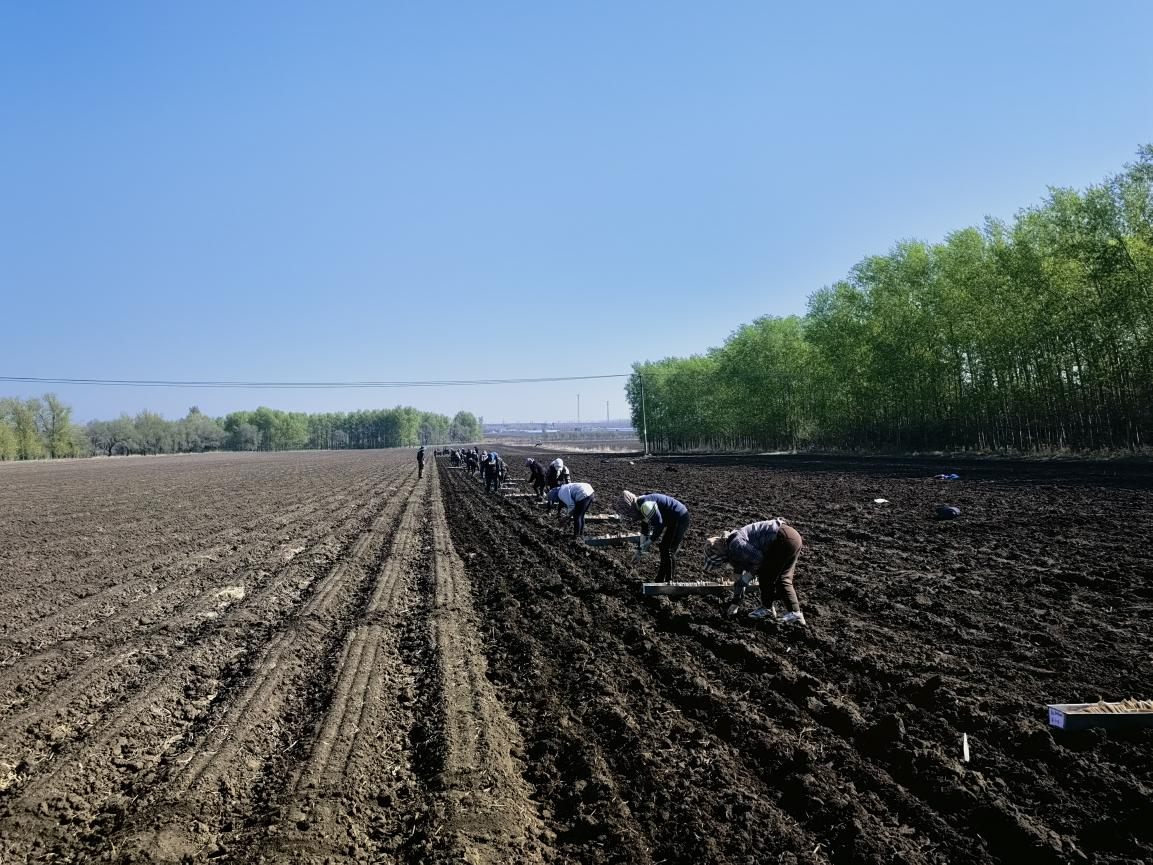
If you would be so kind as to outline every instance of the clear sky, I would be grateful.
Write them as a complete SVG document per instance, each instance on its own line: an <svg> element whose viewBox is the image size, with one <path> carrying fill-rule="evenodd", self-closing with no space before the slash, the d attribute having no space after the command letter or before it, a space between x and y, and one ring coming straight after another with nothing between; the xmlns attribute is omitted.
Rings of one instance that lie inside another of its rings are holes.
<svg viewBox="0 0 1153 865"><path fill-rule="evenodd" d="M0 3L0 375L215 380L381 380L492 378L627 372L632 361L703 352L755 316L802 313L809 294L902 238L940 239L950 231L1035 204L1050 186L1085 186L1116 171L1153 137L1153 2L792 3L752 2L271 2ZM449 414L462 407L491 420L573 419L579 392L585 417L623 416L623 388L613 380L536 386L362 391L177 391L54 386L82 420L146 408L179 417L194 402L213 415L260 404L311 411L408 404ZM35 395L46 388L4 383L0 395Z"/></svg>

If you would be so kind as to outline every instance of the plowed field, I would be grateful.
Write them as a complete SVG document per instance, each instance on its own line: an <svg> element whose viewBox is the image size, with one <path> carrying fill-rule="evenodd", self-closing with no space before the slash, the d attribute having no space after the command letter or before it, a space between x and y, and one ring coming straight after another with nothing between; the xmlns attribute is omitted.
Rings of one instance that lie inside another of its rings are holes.
<svg viewBox="0 0 1153 865"><path fill-rule="evenodd" d="M725 618L719 598L641 599L637 585L657 568L654 553L634 567L631 551L579 544L528 499L486 496L478 482L438 461L418 481L413 451L205 456L0 466L0 862L734 862L1153 862L1153 730L1063 733L1048 730L1045 703L1153 697L1153 487L1148 472L985 463L969 465L958 482L931 481L935 463L788 459L636 460L567 456L576 478L596 486L603 514L620 488L667 491L688 503L695 519L681 556L681 577L696 578L704 536L768 515L785 515L806 539L796 583L811 627L800 630ZM935 523L931 508L942 501L961 507L961 519ZM620 531L598 521L588 533ZM522 456L504 453L518 475Z"/></svg>

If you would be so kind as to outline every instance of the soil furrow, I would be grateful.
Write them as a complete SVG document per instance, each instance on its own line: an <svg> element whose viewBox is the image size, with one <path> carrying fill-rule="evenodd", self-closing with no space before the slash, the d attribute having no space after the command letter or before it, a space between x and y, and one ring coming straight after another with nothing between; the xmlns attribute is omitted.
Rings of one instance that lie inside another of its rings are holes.
<svg viewBox="0 0 1153 865"><path fill-rule="evenodd" d="M276 642L278 633L287 637L293 632L277 626L296 607L324 588L328 580L311 576L298 558L285 568L278 584L270 584L230 618L214 624L213 633L191 635L192 643L161 663L146 687L124 702L95 735L62 753L55 769L38 775L11 807L22 827L34 827L45 836L45 843L62 843L45 829L55 821L70 822L79 793L93 765L103 766L105 814L93 824L93 832L128 831L118 815L124 795L136 799L155 784L167 784L171 779L164 767L173 757L180 742L196 738L224 719L213 709L234 698L244 701L248 692L235 686L238 677L249 678L250 671L243 659L266 632ZM345 569L331 558L343 546L351 550L356 536L313 558L313 568L328 558L327 571L343 573ZM147 847L154 832L140 829L147 821L147 809L131 822L139 846ZM265 653L271 669L282 665L275 652ZM184 849L176 835L161 839L170 847ZM167 796L162 785L158 794L144 797L150 801L161 801ZM399 507L389 508L387 501L379 520L399 511ZM210 837L220 829L207 826L197 837ZM303 676L313 672L315 666L297 664ZM260 775L259 767L248 764L249 774ZM232 750L227 737L222 750ZM300 607L295 620L304 616Z"/></svg>
<svg viewBox="0 0 1153 865"><path fill-rule="evenodd" d="M413 734L430 720L420 658L413 648L428 620L422 613L420 572L429 569L423 535L427 532L428 480L421 480L406 497L396 533L384 553L362 609L345 636L334 675L335 681L309 754L289 795L280 802L279 817L259 848L277 861L357 861L364 855L374 860L405 861L420 858L431 847L419 827L428 812L424 758L420 753L426 738Z"/></svg>
<svg viewBox="0 0 1153 865"><path fill-rule="evenodd" d="M440 688L444 704L444 752L440 795L447 803L447 818L466 862L486 863L543 861L546 855L540 844L549 839L528 786L523 779L524 766L516 755L524 755L524 744L519 730L501 705L497 693L487 677L487 668L467 574L450 538L437 467L430 474L432 489L432 528L435 606L432 611L433 636L441 678Z"/></svg>
<svg viewBox="0 0 1153 865"><path fill-rule="evenodd" d="M164 622L153 632L128 642L134 649L117 653L115 663L104 662L101 653L109 650L97 643L86 644L80 651L89 656L76 670L50 686L47 699L32 682L18 685L21 701L35 700L34 704L0 732L0 761L25 763L27 770L16 774L27 774L70 740L82 737L91 717L106 705L115 705L132 686L133 681L142 671L162 668L183 645L205 643L214 647L213 631L229 631L232 616L243 616L248 606L259 606L270 599L276 604L287 587L300 585L305 578L299 558L294 565L281 565L280 572L248 574L238 584L208 590L195 603L185 606L178 617ZM55 652L51 657L58 676L69 660L68 653ZM315 552L322 555L324 546L334 543L324 523L317 530L323 533L323 545ZM337 520L365 510L363 506L339 510ZM124 642L114 630L106 636ZM224 642L232 638L225 632ZM143 699L151 699L145 691Z"/></svg>

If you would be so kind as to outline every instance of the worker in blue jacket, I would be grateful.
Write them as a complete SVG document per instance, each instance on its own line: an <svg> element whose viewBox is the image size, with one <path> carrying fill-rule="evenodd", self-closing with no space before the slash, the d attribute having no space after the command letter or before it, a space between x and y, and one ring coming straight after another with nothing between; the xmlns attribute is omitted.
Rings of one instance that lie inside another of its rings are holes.
<svg viewBox="0 0 1153 865"><path fill-rule="evenodd" d="M659 543L660 561L657 576L657 582L671 582L675 579L676 555L691 522L688 508L675 498L662 493L649 493L639 497L625 489L619 497L616 509L623 519L640 521L642 538L639 551L644 552L653 543Z"/></svg>

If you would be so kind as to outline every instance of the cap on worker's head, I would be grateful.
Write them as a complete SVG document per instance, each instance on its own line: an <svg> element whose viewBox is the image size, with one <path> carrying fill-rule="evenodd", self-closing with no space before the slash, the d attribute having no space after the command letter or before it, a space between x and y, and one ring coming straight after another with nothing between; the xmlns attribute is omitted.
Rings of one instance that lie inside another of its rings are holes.
<svg viewBox="0 0 1153 865"><path fill-rule="evenodd" d="M559 488L553 488L548 491L548 501L551 503L557 503L560 501L559 496Z"/></svg>
<svg viewBox="0 0 1153 865"><path fill-rule="evenodd" d="M705 543L705 564L703 568L707 571L712 570L726 563L728 558L728 549L729 533L708 538Z"/></svg>
<svg viewBox="0 0 1153 865"><path fill-rule="evenodd" d="M627 518L633 518L639 516L639 512L636 504L637 496L628 490L623 490L617 500L615 506L616 512L621 516Z"/></svg>
<svg viewBox="0 0 1153 865"><path fill-rule="evenodd" d="M564 469L564 464L562 459L557 458L549 465L558 470Z"/></svg>
<svg viewBox="0 0 1153 865"><path fill-rule="evenodd" d="M532 458L530 457L526 459L526 465L531 465L536 461Z"/></svg>

